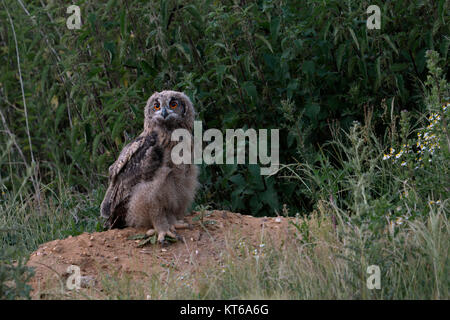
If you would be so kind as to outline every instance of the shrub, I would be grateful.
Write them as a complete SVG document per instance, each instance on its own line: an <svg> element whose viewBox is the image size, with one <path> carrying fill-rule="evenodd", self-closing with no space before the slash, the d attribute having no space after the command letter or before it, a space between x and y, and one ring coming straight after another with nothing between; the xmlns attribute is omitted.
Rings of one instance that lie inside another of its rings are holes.
<svg viewBox="0 0 450 320"><path fill-rule="evenodd" d="M321 145L331 137L330 124L349 130L353 120L362 121L365 109L385 103L396 112L403 109L413 112L420 110L419 83L425 80L425 50L434 48L447 60L448 48L448 3L444 1L362 1L344 2L336 0L291 2L261 0L249 2L195 0L188 4L173 0L156 2L110 0L106 3L79 1L83 23L80 31L66 28L66 1L26 3L26 10L17 2L8 3L0 13L3 23L0 28L1 96L3 115L35 176L47 183L61 176L78 191L86 192L104 182L107 169L123 146L141 130L144 101L156 90L171 88L185 91L193 100L205 128L281 128L281 163L291 163L293 158L313 166L320 160ZM271 214L285 203L298 210L310 210L314 200L288 181L266 177L261 181L254 181L251 166L206 166L202 168L202 188L197 201L257 215ZM382 12L382 30L366 29L366 9L371 4L379 5ZM373 109L373 125L378 135L384 132L383 109ZM22 181L1 167L2 176L10 176L3 183L10 189ZM21 75L25 94L24 98L18 82L17 53L20 57ZM22 176L27 167L19 165L16 171ZM255 194L266 193L262 201ZM0 136L0 144L6 143L5 137Z"/></svg>

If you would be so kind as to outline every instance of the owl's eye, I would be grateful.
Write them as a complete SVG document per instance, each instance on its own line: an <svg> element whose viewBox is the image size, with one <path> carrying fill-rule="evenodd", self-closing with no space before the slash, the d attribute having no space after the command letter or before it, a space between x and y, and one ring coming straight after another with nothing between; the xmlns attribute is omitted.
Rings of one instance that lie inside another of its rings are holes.
<svg viewBox="0 0 450 320"><path fill-rule="evenodd" d="M170 107L173 109L175 109L178 105L179 104L175 101L171 101L170 103Z"/></svg>
<svg viewBox="0 0 450 320"><path fill-rule="evenodd" d="M154 106L154 110L160 110L160 106L159 102L155 102Z"/></svg>

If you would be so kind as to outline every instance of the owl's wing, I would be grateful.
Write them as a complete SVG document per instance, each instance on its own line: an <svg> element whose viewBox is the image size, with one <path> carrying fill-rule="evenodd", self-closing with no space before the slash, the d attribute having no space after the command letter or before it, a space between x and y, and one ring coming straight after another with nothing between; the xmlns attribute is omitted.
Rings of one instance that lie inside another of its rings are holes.
<svg viewBox="0 0 450 320"><path fill-rule="evenodd" d="M140 136L132 141L123 148L118 158L109 168L109 178L111 181L115 179L122 170L128 163L133 156L138 150L142 148L145 143L145 136Z"/></svg>
<svg viewBox="0 0 450 320"><path fill-rule="evenodd" d="M118 226L122 226L125 224L126 208L134 186L152 173L152 168L156 170L162 160L159 150L156 146L156 139L154 135L141 135L124 147L118 158L109 168L109 185L101 206L101 216L107 218L105 225L110 228Z"/></svg>

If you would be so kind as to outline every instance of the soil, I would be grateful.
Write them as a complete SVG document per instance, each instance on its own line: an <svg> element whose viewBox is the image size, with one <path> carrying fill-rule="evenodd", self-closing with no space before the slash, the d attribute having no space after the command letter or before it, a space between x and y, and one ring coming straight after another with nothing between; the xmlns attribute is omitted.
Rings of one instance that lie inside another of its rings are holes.
<svg viewBox="0 0 450 320"><path fill-rule="evenodd" d="M240 239L251 246L257 248L260 243L262 234L266 237L272 237L276 242L283 238L289 228L288 219L283 217L265 217L259 218L226 211L209 211L204 213L196 212L186 217L186 221L192 226L188 229L183 229L176 231L182 240L164 246L159 244L148 244L143 247L139 247L139 240L129 240L130 236L144 234L146 230L130 228L109 230L104 232L84 233L78 236L44 243L31 255L27 265L35 268L35 274L30 283L33 289L32 298L43 298L53 278L53 287L58 281L62 285L66 283L67 279L74 272L66 270L71 264L80 267L82 287L93 287L102 291L100 277L105 274L130 275L137 280L155 275L163 275L169 265L174 272L184 273L195 272L213 264L220 266L223 251L232 244L238 243Z"/></svg>

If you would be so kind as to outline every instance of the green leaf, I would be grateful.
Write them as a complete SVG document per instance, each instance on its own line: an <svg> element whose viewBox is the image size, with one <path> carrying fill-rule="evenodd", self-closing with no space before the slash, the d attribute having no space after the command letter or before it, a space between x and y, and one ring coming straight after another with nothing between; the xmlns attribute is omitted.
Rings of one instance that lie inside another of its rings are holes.
<svg viewBox="0 0 450 320"><path fill-rule="evenodd" d="M360 46L357 38L352 28L348 27L350 28L348 28L352 38L353 38L353 40L355 43L357 47L358 51L360 51Z"/></svg>
<svg viewBox="0 0 450 320"><path fill-rule="evenodd" d="M280 28L280 18L278 17L273 17L270 23L270 33L273 39L277 39L279 34Z"/></svg>
<svg viewBox="0 0 450 320"><path fill-rule="evenodd" d="M142 239L138 244L137 247L142 247L150 243L151 244L157 243L156 242L156 235L153 235L153 236Z"/></svg>
<svg viewBox="0 0 450 320"><path fill-rule="evenodd" d="M113 129L111 135L112 140L114 140L121 135L124 125L125 125L123 119L123 114L119 114L113 126Z"/></svg>
<svg viewBox="0 0 450 320"><path fill-rule="evenodd" d="M312 75L315 71L315 65L313 61L309 60L307 61L305 61L302 66L302 71L307 74Z"/></svg>
<svg viewBox="0 0 450 320"><path fill-rule="evenodd" d="M278 209L278 197L276 191L272 188L268 188L266 191L261 194L261 198L263 202L267 204L274 210Z"/></svg>
<svg viewBox="0 0 450 320"><path fill-rule="evenodd" d="M263 37L262 35L258 34L254 35L259 39L268 47L271 52L272 54L273 52L273 50L271 45L268 40Z"/></svg>
<svg viewBox="0 0 450 320"><path fill-rule="evenodd" d="M294 79L290 81L287 87L287 95L288 99L292 99L293 96L295 92L297 92L299 86L299 82L298 79Z"/></svg>
<svg viewBox="0 0 450 320"><path fill-rule="evenodd" d="M97 155L97 151L100 140L102 138L102 134L100 133L101 134L97 134L94 139L92 146L92 155L94 159Z"/></svg>
<svg viewBox="0 0 450 320"><path fill-rule="evenodd" d="M381 56L377 58L376 63L376 72L377 76L376 87L377 88L380 86L381 82Z"/></svg>
<svg viewBox="0 0 450 320"><path fill-rule="evenodd" d="M254 101L258 100L257 99L257 91L256 87L253 82L249 81L242 83L242 86L246 92L249 97Z"/></svg>
<svg viewBox="0 0 450 320"><path fill-rule="evenodd" d="M388 43L398 56L399 53L396 47L392 41L391 41L390 37L386 34L383 35L383 36Z"/></svg>
<svg viewBox="0 0 450 320"><path fill-rule="evenodd" d="M218 65L216 68L216 74L218 81L219 87L222 88L222 83L224 74L226 73L227 67L226 65Z"/></svg>
<svg viewBox="0 0 450 320"><path fill-rule="evenodd" d="M123 37L125 37L126 33L126 13L124 8L123 7L120 13L120 32Z"/></svg>
<svg viewBox="0 0 450 320"><path fill-rule="evenodd" d="M196 21L200 21L198 22L203 23L204 18L199 12L197 8L193 5L188 5L183 8L188 11Z"/></svg>
<svg viewBox="0 0 450 320"><path fill-rule="evenodd" d="M316 119L318 114L319 114L320 110L320 105L319 105L315 103L311 103L311 104L306 105L305 110L305 114L308 118L312 119Z"/></svg>
<svg viewBox="0 0 450 320"><path fill-rule="evenodd" d="M252 186L252 188L258 191L260 191L264 190L264 185L263 178L261 175L260 170L260 166L256 164L251 164L248 166L249 172L249 181Z"/></svg>
<svg viewBox="0 0 450 320"><path fill-rule="evenodd" d="M173 45L179 52L183 54L188 61L190 64L192 60L190 51L187 46L182 46L181 44L177 43Z"/></svg>
<svg viewBox="0 0 450 320"><path fill-rule="evenodd" d="M239 186L245 185L246 183L245 179L244 178L241 174L236 174L229 178L230 181Z"/></svg>
<svg viewBox="0 0 450 320"><path fill-rule="evenodd" d="M108 51L110 59L109 62L110 63L114 60L116 53L116 47L114 42L110 41L104 43L104 48Z"/></svg>
<svg viewBox="0 0 450 320"><path fill-rule="evenodd" d="M174 243L178 241L176 238L173 238L169 236L165 236L165 240L170 241L168 242ZM156 236L154 236L154 243L152 240L152 244L155 244L156 242Z"/></svg>
<svg viewBox="0 0 450 320"><path fill-rule="evenodd" d="M342 70L341 69L341 66L344 53L346 48L344 44L340 44L340 45L337 51L336 62L338 71Z"/></svg>
<svg viewBox="0 0 450 320"><path fill-rule="evenodd" d="M409 65L410 64L404 63L399 63L395 64L392 64L390 68L391 71L394 72L402 71L408 69Z"/></svg>
<svg viewBox="0 0 450 320"><path fill-rule="evenodd" d="M252 196L249 203L250 205L251 210L255 213L260 211L261 210L263 206L263 202L260 199L258 195L253 195L255 196Z"/></svg>
<svg viewBox="0 0 450 320"><path fill-rule="evenodd" d="M242 190L239 189L234 191L231 194L232 206L232 210L241 209L245 208L245 207L241 193L242 193Z"/></svg>
<svg viewBox="0 0 450 320"><path fill-rule="evenodd" d="M153 68L151 66L147 61L143 60L140 61L140 66L143 71L148 75L152 75L152 76L156 75L156 70Z"/></svg>

